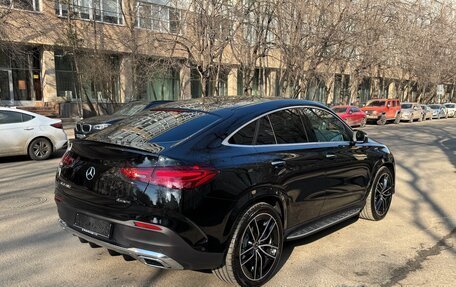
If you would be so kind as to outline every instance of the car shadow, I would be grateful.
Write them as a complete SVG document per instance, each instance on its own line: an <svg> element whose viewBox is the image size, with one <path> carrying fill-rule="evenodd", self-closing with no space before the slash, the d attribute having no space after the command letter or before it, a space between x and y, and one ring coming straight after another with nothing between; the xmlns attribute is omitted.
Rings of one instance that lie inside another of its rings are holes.
<svg viewBox="0 0 456 287"><path fill-rule="evenodd" d="M342 229L358 221L360 217L356 216L349 219L334 225L316 233L302 238L294 240L286 241L284 243L283 249L280 261L276 272L279 272L286 263L293 252L294 248L309 244L320 239L325 237Z"/></svg>
<svg viewBox="0 0 456 287"><path fill-rule="evenodd" d="M0 157L0 163L13 163L18 162L16 163L25 162L32 162L33 160L28 157L29 156L23 155L21 156L16 156ZM48 160L57 159L57 158L61 158L65 152L65 149L60 149L62 150L55 151Z"/></svg>

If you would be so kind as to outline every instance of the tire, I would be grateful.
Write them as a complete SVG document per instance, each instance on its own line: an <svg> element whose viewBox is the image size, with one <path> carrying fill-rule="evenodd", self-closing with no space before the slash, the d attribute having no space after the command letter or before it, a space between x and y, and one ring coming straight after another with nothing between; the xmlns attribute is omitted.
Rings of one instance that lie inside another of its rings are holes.
<svg viewBox="0 0 456 287"><path fill-rule="evenodd" d="M399 114L397 114L394 121L394 124L399 124L401 119L401 115Z"/></svg>
<svg viewBox="0 0 456 287"><path fill-rule="evenodd" d="M361 128L365 127L367 123L367 118L365 118L361 121L360 126Z"/></svg>
<svg viewBox="0 0 456 287"><path fill-rule="evenodd" d="M386 117L387 116L383 115L378 119L380 120L377 120L377 125L385 125L387 120L386 121Z"/></svg>
<svg viewBox="0 0 456 287"><path fill-rule="evenodd" d="M49 158L52 155L53 149L52 143L47 139L45 138L35 138L30 144L28 148L28 153L29 157L33 160L45 160Z"/></svg>
<svg viewBox="0 0 456 287"><path fill-rule="evenodd" d="M249 208L237 221L235 230L230 243L226 256L224 265L219 268L212 270L213 274L221 280L231 284L243 286L261 286L274 276L282 254L283 238L283 228L281 218L277 211L270 205L266 203L257 203ZM255 268L261 263L263 268L267 262L266 268L260 272ZM261 238L264 236L268 236L262 245ZM259 241L255 240L255 233ZM262 231L261 226L266 226ZM265 234L268 229L269 235ZM253 244L250 240L254 240ZM266 270L266 274L262 273ZM250 243L251 247L248 247Z"/></svg>
<svg viewBox="0 0 456 287"><path fill-rule="evenodd" d="M390 171L387 167L383 166L379 170L376 175L367 197L365 205L363 209L360 214L361 218L369 220L376 221L383 219L386 215L390 207L394 190L394 179ZM386 185L384 181L385 176L388 180ZM382 199L383 204L378 200ZM387 185L386 188L381 187Z"/></svg>

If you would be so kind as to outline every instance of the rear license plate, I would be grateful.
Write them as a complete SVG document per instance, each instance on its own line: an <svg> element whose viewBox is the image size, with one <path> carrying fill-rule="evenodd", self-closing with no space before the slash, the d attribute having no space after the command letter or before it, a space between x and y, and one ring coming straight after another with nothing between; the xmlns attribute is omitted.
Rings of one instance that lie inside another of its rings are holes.
<svg viewBox="0 0 456 287"><path fill-rule="evenodd" d="M112 224L104 220L102 220L82 214L78 213L77 212L75 220L74 225L80 228L85 232L96 236L100 236L109 239L111 234Z"/></svg>

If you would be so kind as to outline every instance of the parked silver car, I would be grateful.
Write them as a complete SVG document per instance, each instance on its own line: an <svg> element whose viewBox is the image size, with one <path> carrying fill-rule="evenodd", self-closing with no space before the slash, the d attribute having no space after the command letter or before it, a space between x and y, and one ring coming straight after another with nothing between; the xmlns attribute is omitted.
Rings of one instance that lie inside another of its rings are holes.
<svg viewBox="0 0 456 287"><path fill-rule="evenodd" d="M423 118L422 111L421 107L416 103L402 103L401 106L401 120L404 121L408 121L411 123L415 120L422 121Z"/></svg>
<svg viewBox="0 0 456 287"><path fill-rule="evenodd" d="M441 118L447 118L448 116L446 109L443 105L439 104L429 104L431 105L427 105L433 110L433 113L432 118L440 119Z"/></svg>
<svg viewBox="0 0 456 287"><path fill-rule="evenodd" d="M455 117L456 115L456 104L454 103L447 103L443 105L445 106L446 110L447 108L448 117Z"/></svg>
<svg viewBox="0 0 456 287"><path fill-rule="evenodd" d="M433 111L429 106L421 104L420 106L422 109L422 119L425 120L432 120L433 112Z"/></svg>

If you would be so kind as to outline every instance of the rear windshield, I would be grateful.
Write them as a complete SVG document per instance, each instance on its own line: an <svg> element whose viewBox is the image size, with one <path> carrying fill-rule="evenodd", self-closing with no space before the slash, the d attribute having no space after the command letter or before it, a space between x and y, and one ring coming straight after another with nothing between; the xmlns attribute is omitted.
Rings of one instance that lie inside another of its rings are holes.
<svg viewBox="0 0 456 287"><path fill-rule="evenodd" d="M146 107L147 103L145 102L131 102L122 107L121 109L114 113L114 115L130 116L138 113L142 111Z"/></svg>
<svg viewBox="0 0 456 287"><path fill-rule="evenodd" d="M92 135L86 139L90 140L102 142L136 148L146 150L152 152L159 152L161 148L159 143L173 142L185 139L207 127L218 120L220 118L215 115L197 111L181 110L152 110L129 118Z"/></svg>
<svg viewBox="0 0 456 287"><path fill-rule="evenodd" d="M372 106L370 107L381 106L385 106L386 101L381 101L375 100L373 101L369 101L366 106Z"/></svg>
<svg viewBox="0 0 456 287"><path fill-rule="evenodd" d="M345 113L347 109L342 107L337 107L339 108L332 108L332 110L336 113Z"/></svg>
<svg viewBox="0 0 456 287"><path fill-rule="evenodd" d="M408 109L412 108L412 105L410 104L401 104L401 108L404 109Z"/></svg>

